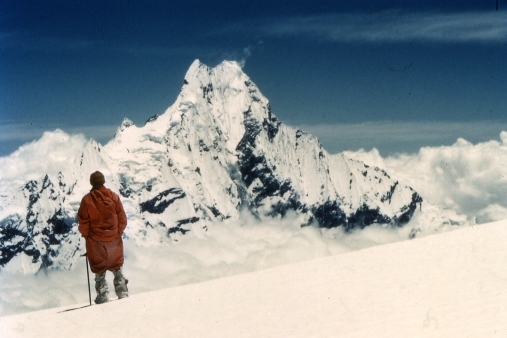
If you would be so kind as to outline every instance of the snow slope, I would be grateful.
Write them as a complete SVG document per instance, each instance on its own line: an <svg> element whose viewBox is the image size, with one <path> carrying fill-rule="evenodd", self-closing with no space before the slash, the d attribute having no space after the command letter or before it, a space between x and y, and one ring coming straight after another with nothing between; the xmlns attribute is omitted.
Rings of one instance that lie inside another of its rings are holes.
<svg viewBox="0 0 507 338"><path fill-rule="evenodd" d="M57 314L63 309L53 309L0 318L0 333L2 337L92 336L97 337L125 336L176 337L505 337L507 333L507 244L507 220L468 227L446 233L400 242L235 276L153 292L132 295L128 299Z"/></svg>

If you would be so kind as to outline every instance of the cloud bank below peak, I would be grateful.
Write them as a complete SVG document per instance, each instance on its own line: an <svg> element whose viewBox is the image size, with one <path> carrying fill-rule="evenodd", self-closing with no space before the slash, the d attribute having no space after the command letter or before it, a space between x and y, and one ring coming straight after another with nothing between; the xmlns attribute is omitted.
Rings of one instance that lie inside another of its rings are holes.
<svg viewBox="0 0 507 338"><path fill-rule="evenodd" d="M412 186L426 201L471 217L476 217L478 224L507 218L507 169L505 162L507 155L507 131L502 131L500 135L500 141L494 140L474 144L462 138L458 139L452 146L422 147L417 154L403 154L382 158L376 149L369 151L344 152L349 156L383 168L405 182Z"/></svg>

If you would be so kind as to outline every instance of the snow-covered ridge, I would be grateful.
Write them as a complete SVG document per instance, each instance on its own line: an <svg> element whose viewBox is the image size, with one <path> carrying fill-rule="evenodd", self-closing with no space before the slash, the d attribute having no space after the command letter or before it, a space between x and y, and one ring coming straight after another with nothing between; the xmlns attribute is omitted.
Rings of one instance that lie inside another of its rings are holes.
<svg viewBox="0 0 507 338"><path fill-rule="evenodd" d="M392 226L401 226L409 222L417 208L421 208L422 198L412 188L391 177L387 172L344 156L330 156L315 137L285 125L273 114L268 101L237 63L225 61L213 69L196 60L187 71L182 89L174 104L162 115L150 117L144 126L138 128L128 119L124 120L112 141L103 146L91 140L73 162L57 172L41 173L40 179L28 181L20 187L1 182L5 186L0 213L0 267L14 264L26 271L36 271L41 267L70 267L80 251L75 215L81 198L89 189L88 176L97 169L106 175L106 185L121 194L129 221L125 236L141 245L153 245L169 239L176 241L190 230L198 236L206 232L209 227L224 220L239 220L242 211L247 211L259 218L283 218L289 213L296 213L299 224L329 228L343 226L349 229L377 223Z"/></svg>

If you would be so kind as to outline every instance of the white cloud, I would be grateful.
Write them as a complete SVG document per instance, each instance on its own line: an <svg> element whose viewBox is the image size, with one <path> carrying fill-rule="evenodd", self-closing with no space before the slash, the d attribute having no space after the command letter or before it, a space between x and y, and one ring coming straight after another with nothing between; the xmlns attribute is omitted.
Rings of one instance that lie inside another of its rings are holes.
<svg viewBox="0 0 507 338"><path fill-rule="evenodd" d="M319 37L329 40L346 42L359 41L375 42L420 41L455 42L504 42L507 37L507 12L503 11L497 12L470 12L446 14L442 13L420 13L416 14L399 11L384 11L379 13L369 14L358 14L354 13L342 14L333 14L273 20L269 23L260 26L261 31L265 34L275 36L296 36Z"/></svg>
<svg viewBox="0 0 507 338"><path fill-rule="evenodd" d="M73 135L81 134L84 137L88 139L92 138L100 143L105 144L111 139L112 139L119 125L82 126L59 126L55 123L16 123L0 124L0 142L11 143L20 145L29 142L34 142L41 138L46 131L51 130L56 130Z"/></svg>
<svg viewBox="0 0 507 338"><path fill-rule="evenodd" d="M69 164L79 153L87 142L87 140L83 134L70 135L58 129L52 132L44 132L41 138L24 145L10 155L4 157L0 157L0 166L2 169L0 172L0 181L6 182L19 182L23 183L31 179L38 179L42 173L56 173Z"/></svg>
<svg viewBox="0 0 507 338"><path fill-rule="evenodd" d="M110 41L97 39L66 38L51 36L38 36L37 32L14 32L0 31L0 50L44 51L77 51L79 52L93 50L106 50L121 54L128 54L138 56L155 55L159 56L190 55L201 55L206 51L199 47L192 46L178 47L167 45L145 44L147 43L125 43L121 44Z"/></svg>
<svg viewBox="0 0 507 338"><path fill-rule="evenodd" d="M405 154L382 158L376 149L369 152L362 150L355 152L344 152L349 156L386 169L392 176L397 177L410 185L421 194L424 199L431 203L477 218L480 223L507 218L507 132L503 131L500 135L500 141L491 141L473 144L460 137L452 146L424 147L416 154L409 155Z"/></svg>

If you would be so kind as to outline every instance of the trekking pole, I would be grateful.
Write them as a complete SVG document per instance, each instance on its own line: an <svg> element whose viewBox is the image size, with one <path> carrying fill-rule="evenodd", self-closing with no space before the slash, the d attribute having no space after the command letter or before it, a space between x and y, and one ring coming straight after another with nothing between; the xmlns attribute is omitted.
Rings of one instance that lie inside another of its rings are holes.
<svg viewBox="0 0 507 338"><path fill-rule="evenodd" d="M81 256L85 256L86 262L87 279L88 283L89 299L90 306L92 305L91 298L91 291L89 275L89 265L87 253L86 252Z"/></svg>

